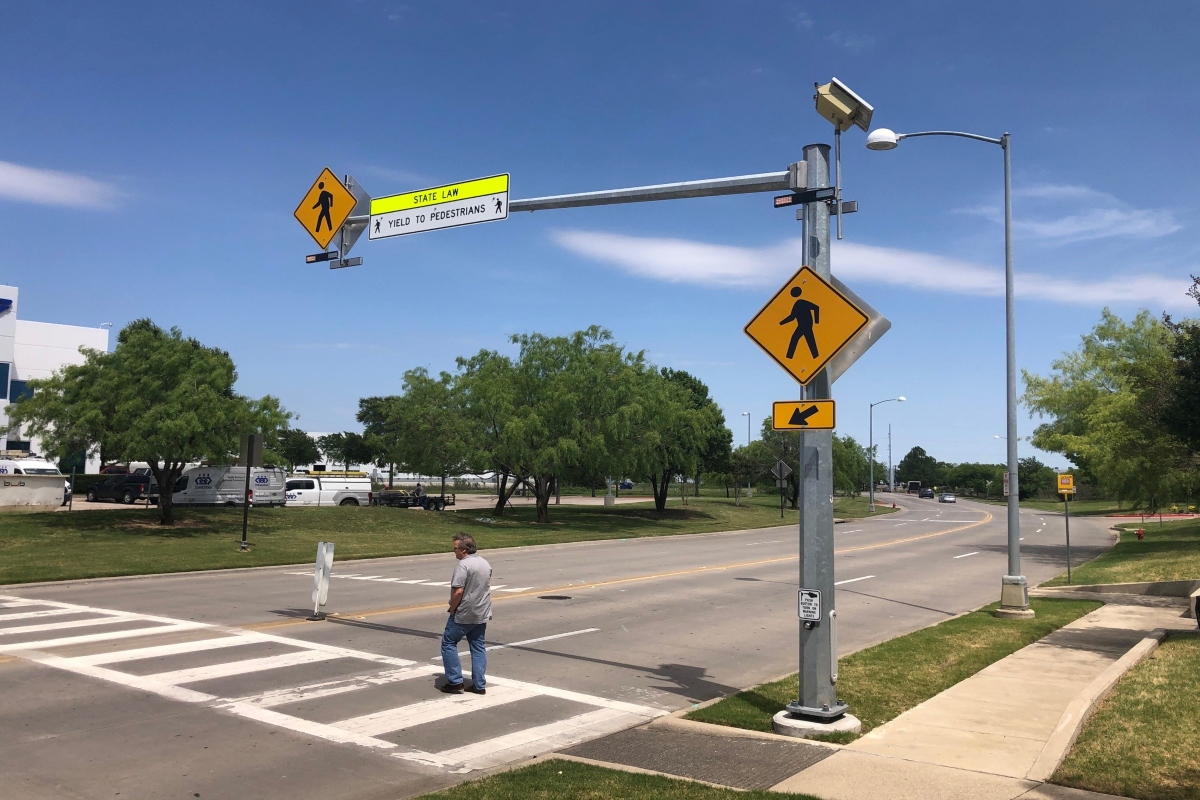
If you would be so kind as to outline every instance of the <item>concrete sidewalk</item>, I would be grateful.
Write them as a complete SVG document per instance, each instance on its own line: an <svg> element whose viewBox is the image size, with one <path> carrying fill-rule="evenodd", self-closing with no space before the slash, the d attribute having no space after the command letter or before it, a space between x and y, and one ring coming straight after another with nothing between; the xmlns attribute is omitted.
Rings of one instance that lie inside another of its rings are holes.
<svg viewBox="0 0 1200 800"><path fill-rule="evenodd" d="M832 756L773 786L776 791L809 793L830 800L927 800L934 798L1005 800L1012 798L1099 798L1107 796L1044 784L1071 748L1080 724L1097 701L1130 666L1154 648L1154 629L1192 630L1195 624L1182 616L1183 609L1109 604L1007 657L874 730Z"/></svg>

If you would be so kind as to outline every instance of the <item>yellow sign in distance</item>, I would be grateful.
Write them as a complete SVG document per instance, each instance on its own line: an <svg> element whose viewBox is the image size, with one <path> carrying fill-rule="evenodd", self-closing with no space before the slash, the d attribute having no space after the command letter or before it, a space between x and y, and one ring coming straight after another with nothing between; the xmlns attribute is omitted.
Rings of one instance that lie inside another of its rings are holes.
<svg viewBox="0 0 1200 800"><path fill-rule="evenodd" d="M502 174L489 177L383 197L372 198L370 215L377 215L412 209L449 202L509 192L509 174Z"/></svg>
<svg viewBox="0 0 1200 800"><path fill-rule="evenodd" d="M835 400L811 400L809 401L778 401L773 404L773 430L831 430L835 428Z"/></svg>
<svg viewBox="0 0 1200 800"><path fill-rule="evenodd" d="M829 362L869 321L867 315L808 266L803 266L771 299L744 328L746 334L801 384L809 384Z"/></svg>
<svg viewBox="0 0 1200 800"><path fill-rule="evenodd" d="M293 214L322 249L326 248L352 212L357 202L356 198L334 174L329 168L325 168L310 188Z"/></svg>
<svg viewBox="0 0 1200 800"><path fill-rule="evenodd" d="M1071 474L1058 474L1057 479L1058 493L1063 494L1074 494L1076 490L1074 484L1074 476Z"/></svg>

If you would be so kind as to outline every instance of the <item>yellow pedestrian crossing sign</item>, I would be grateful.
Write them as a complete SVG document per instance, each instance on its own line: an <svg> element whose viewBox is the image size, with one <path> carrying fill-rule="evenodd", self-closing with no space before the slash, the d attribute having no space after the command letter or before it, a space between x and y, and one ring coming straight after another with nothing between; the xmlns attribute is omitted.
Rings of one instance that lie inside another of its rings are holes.
<svg viewBox="0 0 1200 800"><path fill-rule="evenodd" d="M803 266L771 299L745 327L745 333L802 385L811 382L840 350L848 344L869 321L867 314L808 266Z"/></svg>
<svg viewBox="0 0 1200 800"><path fill-rule="evenodd" d="M357 199L334 174L329 168L325 168L314 182L293 214L322 249L326 248L354 209Z"/></svg>

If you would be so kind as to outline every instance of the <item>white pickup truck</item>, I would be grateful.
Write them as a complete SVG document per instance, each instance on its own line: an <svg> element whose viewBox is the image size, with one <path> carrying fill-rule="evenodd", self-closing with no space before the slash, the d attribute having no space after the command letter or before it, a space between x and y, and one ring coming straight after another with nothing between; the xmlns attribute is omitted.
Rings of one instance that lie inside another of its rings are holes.
<svg viewBox="0 0 1200 800"><path fill-rule="evenodd" d="M286 506L369 506L372 500L372 487L370 479L365 473L314 473L292 475L286 481Z"/></svg>

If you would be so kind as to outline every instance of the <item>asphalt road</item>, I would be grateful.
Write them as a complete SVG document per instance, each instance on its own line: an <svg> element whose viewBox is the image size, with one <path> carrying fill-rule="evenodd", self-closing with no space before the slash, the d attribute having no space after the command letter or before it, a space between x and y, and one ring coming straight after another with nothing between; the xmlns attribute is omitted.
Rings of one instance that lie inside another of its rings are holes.
<svg viewBox="0 0 1200 800"><path fill-rule="evenodd" d="M396 798L433 790L486 770L594 737L779 676L796 668L796 529L790 526L749 531L484 551L494 570L495 603L486 697L442 695L434 690L452 554L336 563L326 622L308 622L311 567L288 567L0 588L0 772L12 797L41 798ZM836 525L839 637L843 654L997 600L1006 563L1005 508L966 502L950 505L908 497L902 513ZM1066 568L1061 516L1023 512L1023 571L1034 585ZM1094 556L1112 543L1105 520L1072 519L1072 538L1077 561Z"/></svg>

